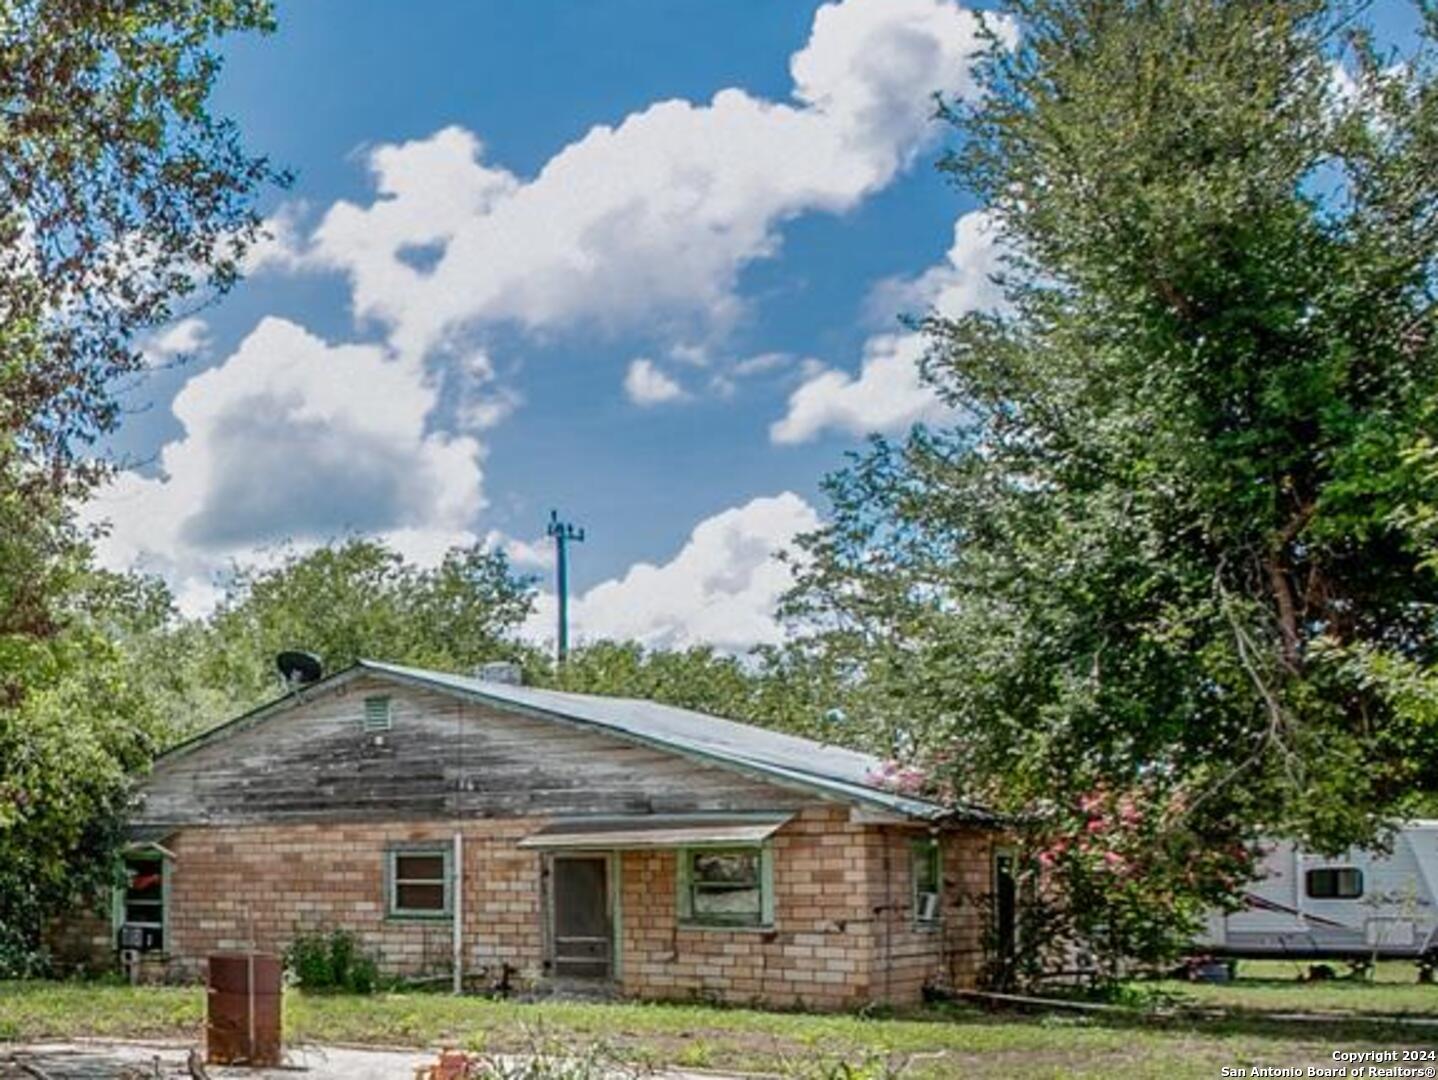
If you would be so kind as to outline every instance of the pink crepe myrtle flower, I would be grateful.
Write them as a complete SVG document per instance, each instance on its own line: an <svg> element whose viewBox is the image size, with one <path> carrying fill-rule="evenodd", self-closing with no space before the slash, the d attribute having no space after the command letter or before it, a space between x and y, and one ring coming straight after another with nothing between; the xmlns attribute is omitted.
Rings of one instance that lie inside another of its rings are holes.
<svg viewBox="0 0 1438 1080"><path fill-rule="evenodd" d="M927 773L917 766L906 766L894 761L886 761L868 774L869 783L905 794L916 794L923 790L927 781Z"/></svg>
<svg viewBox="0 0 1438 1080"><path fill-rule="evenodd" d="M1119 818L1125 825L1132 826L1138 825L1143 819L1143 812L1132 796L1125 795L1119 804Z"/></svg>
<svg viewBox="0 0 1438 1080"><path fill-rule="evenodd" d="M911 794L917 793L924 787L926 775L922 770L915 767L907 767L899 770L893 777L893 784L898 791Z"/></svg>
<svg viewBox="0 0 1438 1080"><path fill-rule="evenodd" d="M1099 813L1103 806L1103 797L1099 790L1082 795L1078 800L1078 807L1082 813L1091 815Z"/></svg>
<svg viewBox="0 0 1438 1080"><path fill-rule="evenodd" d="M888 786L899 767L897 761L883 761L879 766L869 771L866 780L876 786Z"/></svg>

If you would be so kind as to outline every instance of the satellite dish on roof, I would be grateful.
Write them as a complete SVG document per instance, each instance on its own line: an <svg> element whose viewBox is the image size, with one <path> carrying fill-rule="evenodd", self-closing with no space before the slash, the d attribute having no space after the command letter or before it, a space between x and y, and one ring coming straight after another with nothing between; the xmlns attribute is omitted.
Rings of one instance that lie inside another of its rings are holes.
<svg viewBox="0 0 1438 1080"><path fill-rule="evenodd" d="M276 657L276 667L289 688L298 688L314 683L321 678L323 671L320 659L312 653L296 650L288 650L279 653Z"/></svg>

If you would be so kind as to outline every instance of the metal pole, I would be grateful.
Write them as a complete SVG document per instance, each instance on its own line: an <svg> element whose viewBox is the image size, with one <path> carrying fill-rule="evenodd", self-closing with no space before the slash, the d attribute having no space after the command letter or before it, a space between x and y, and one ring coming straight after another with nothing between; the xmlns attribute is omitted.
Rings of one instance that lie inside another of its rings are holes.
<svg viewBox="0 0 1438 1080"><path fill-rule="evenodd" d="M566 659L568 650L568 626L567 603L568 586L567 559L567 538L562 530L556 534L557 558L558 617L557 640L558 659L562 663Z"/></svg>
<svg viewBox="0 0 1438 1080"><path fill-rule="evenodd" d="M582 542L585 538L584 530L569 523L560 521L557 510L552 510L546 534L555 540L556 548L557 598L558 623L557 628L557 657L560 664L564 664L568 651L568 616L567 612L568 576L568 544L572 541Z"/></svg>

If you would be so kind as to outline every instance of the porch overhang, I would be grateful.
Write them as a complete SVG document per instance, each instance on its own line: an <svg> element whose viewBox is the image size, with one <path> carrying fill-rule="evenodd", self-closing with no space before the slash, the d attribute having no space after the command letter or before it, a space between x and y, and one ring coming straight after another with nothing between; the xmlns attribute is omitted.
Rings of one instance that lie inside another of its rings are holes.
<svg viewBox="0 0 1438 1080"><path fill-rule="evenodd" d="M125 854L158 854L173 861L176 857L173 851L163 843L178 831L178 827L166 825L142 825L132 824L126 828L126 840L122 849Z"/></svg>
<svg viewBox="0 0 1438 1080"><path fill-rule="evenodd" d="M743 815L727 817L659 817L650 815L619 818L570 818L553 822L518 842L520 848L535 850L616 850L753 845L763 843L793 817L788 814L778 815Z"/></svg>

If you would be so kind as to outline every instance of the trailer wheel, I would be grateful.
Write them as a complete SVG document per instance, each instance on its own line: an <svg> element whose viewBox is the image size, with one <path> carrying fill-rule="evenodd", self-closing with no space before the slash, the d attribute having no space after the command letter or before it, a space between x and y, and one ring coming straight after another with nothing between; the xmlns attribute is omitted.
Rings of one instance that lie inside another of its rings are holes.
<svg viewBox="0 0 1438 1080"><path fill-rule="evenodd" d="M1417 962L1418 976L1418 983L1432 985L1435 981L1435 969L1438 969L1438 951L1429 951L1421 956Z"/></svg>

